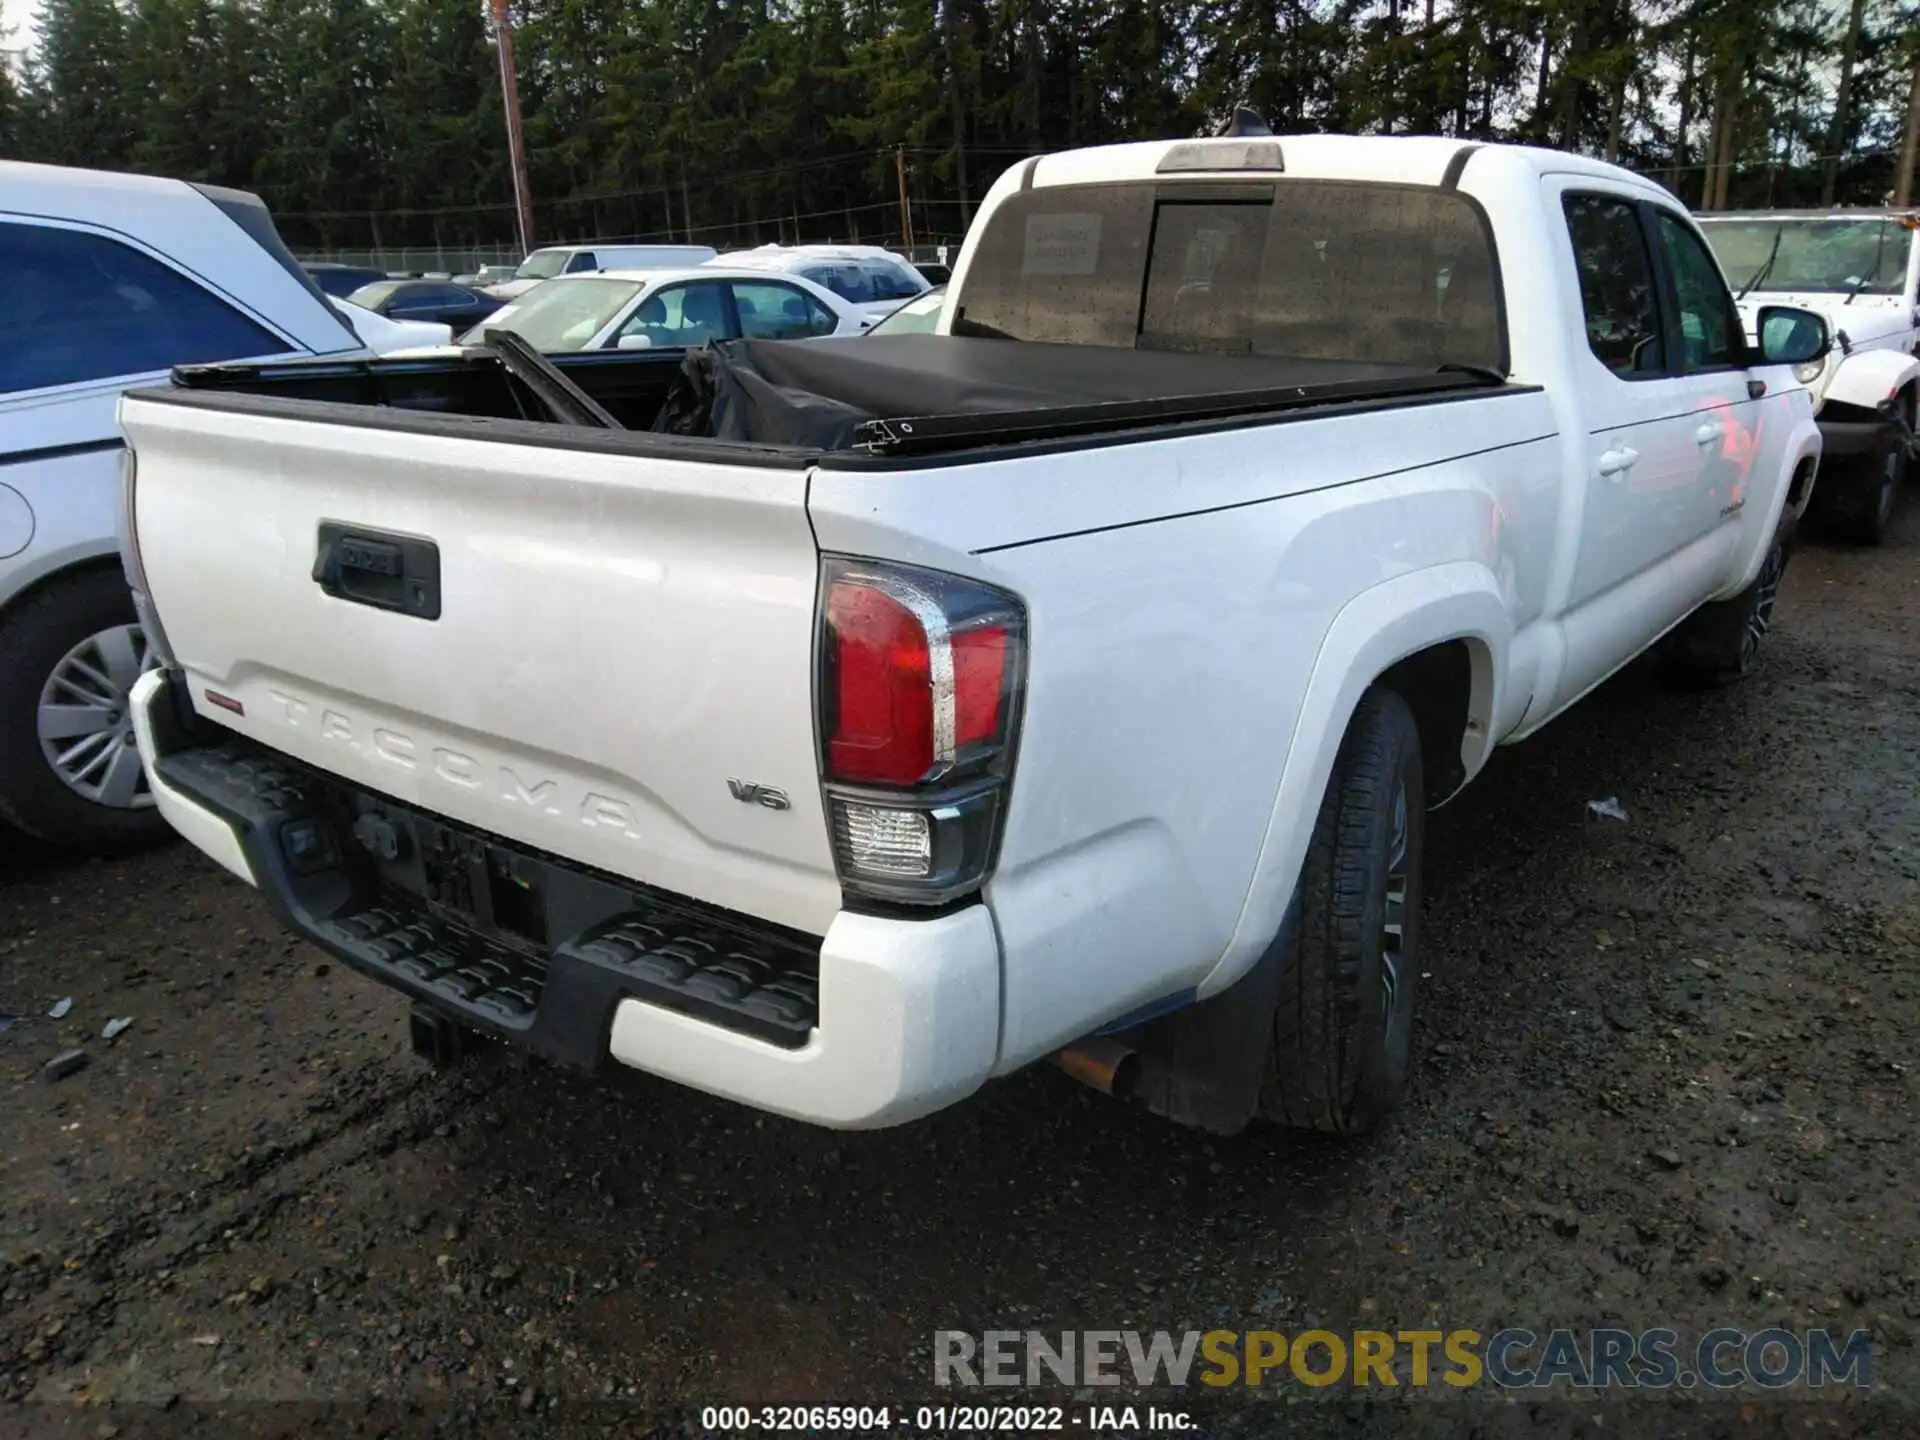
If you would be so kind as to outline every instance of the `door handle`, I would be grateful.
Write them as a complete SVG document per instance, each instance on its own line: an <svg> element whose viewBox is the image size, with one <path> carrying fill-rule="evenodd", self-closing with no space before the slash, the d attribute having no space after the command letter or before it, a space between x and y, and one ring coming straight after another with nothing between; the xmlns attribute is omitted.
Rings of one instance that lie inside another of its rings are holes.
<svg viewBox="0 0 1920 1440"><path fill-rule="evenodd" d="M1617 482L1629 471L1639 458L1639 453L1632 448L1623 446L1609 449L1599 457L1597 468L1600 475Z"/></svg>
<svg viewBox="0 0 1920 1440"><path fill-rule="evenodd" d="M1721 430L1717 425L1710 423L1703 423L1693 432L1696 443L1703 447L1709 446L1715 443L1721 436Z"/></svg>
<svg viewBox="0 0 1920 1440"><path fill-rule="evenodd" d="M433 540L348 526L324 520L318 527L317 553L311 576L326 594L340 600L435 621L441 616L439 549Z"/></svg>

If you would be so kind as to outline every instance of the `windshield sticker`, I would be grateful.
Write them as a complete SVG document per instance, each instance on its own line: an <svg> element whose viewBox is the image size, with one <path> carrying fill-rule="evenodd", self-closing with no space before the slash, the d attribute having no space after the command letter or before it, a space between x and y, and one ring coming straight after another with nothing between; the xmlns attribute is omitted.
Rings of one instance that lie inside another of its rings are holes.
<svg viewBox="0 0 1920 1440"><path fill-rule="evenodd" d="M1095 214L1037 214L1029 216L1026 221L1023 275L1090 275L1096 272L1100 245L1102 216Z"/></svg>

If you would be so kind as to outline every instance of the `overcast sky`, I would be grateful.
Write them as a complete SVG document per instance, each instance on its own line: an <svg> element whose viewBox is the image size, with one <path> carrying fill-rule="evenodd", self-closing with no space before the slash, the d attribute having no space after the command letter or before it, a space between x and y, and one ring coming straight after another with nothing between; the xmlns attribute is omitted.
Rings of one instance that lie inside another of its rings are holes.
<svg viewBox="0 0 1920 1440"><path fill-rule="evenodd" d="M0 27L13 32L0 44L10 50L23 48L30 44L32 23L37 16L39 8L39 0L0 0Z"/></svg>

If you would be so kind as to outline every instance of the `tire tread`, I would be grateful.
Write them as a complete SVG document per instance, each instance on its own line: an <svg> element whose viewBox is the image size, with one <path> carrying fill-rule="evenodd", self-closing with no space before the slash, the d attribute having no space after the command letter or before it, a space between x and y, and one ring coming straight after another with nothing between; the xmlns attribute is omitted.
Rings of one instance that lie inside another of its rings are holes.
<svg viewBox="0 0 1920 1440"><path fill-rule="evenodd" d="M1391 690L1370 690L1357 707L1337 755L1333 777L1318 812L1301 879L1300 922L1294 946L1282 956L1269 1071L1260 1107L1267 1118L1288 1127L1343 1134L1366 1128L1374 1117L1360 1092L1366 1072L1360 987L1366 964L1370 868L1382 791L1398 779L1404 748L1412 743L1417 782L1417 730L1404 700ZM1423 802L1416 783L1409 806Z"/></svg>

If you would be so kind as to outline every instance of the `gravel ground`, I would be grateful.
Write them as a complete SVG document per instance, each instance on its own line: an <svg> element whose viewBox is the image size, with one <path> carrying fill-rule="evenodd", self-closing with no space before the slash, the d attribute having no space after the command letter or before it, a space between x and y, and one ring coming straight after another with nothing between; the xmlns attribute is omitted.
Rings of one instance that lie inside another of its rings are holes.
<svg viewBox="0 0 1920 1440"><path fill-rule="evenodd" d="M18 846L0 849L0 1014L18 1017L0 1038L0 1401L0 1426L109 1437L159 1425L379 1433L421 1425L630 1435L699 1424L699 1407L720 1402L953 1403L930 1383L935 1329L1442 1328L1868 1328L1874 1335L1871 1394L1522 1400L1489 1391L1271 1388L1137 1397L1192 1411L1215 1433L1920 1434L1920 1218L1912 1190L1920 1124L1920 801L1911 758L1920 748L1920 503L1879 553L1806 546L1795 557L1761 675L1730 692L1676 696L1631 672L1494 766L1430 826L1428 963L1415 1094L1384 1134L1346 1146L1256 1132L1227 1143L1179 1131L1039 1068L926 1122L874 1135L819 1132L642 1079L609 1087L500 1057L439 1074L409 1056L401 1001L281 934L255 895L180 845L126 862L55 863ZM41 1067L79 1045L91 1063L56 1082ZM1588 819L1585 802L1612 795L1629 819Z"/></svg>

